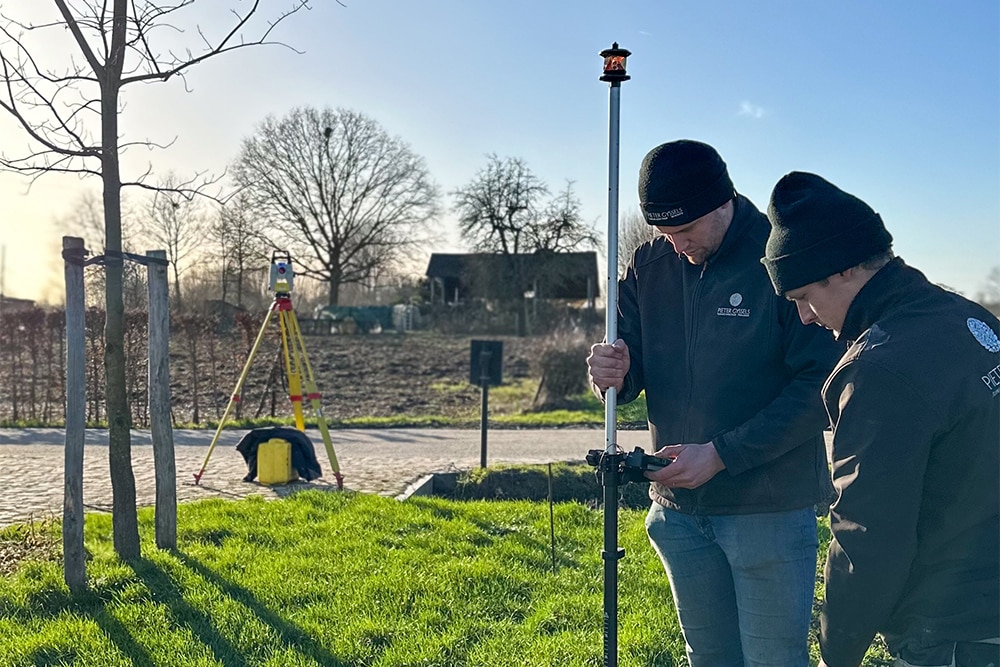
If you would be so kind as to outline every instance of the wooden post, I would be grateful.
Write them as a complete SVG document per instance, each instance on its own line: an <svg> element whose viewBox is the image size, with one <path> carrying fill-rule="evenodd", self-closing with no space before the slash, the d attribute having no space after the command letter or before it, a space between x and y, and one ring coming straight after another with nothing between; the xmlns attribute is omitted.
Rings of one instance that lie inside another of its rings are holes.
<svg viewBox="0 0 1000 667"><path fill-rule="evenodd" d="M85 346L84 243L82 238L63 236L63 255L75 255L79 261L64 260L66 291L66 414L64 474L63 537L64 579L72 593L86 589L86 564L84 546L83 463L84 452L86 391L85 374Z"/></svg>
<svg viewBox="0 0 1000 667"><path fill-rule="evenodd" d="M148 328L149 370L148 375L151 434L154 459L156 492L155 509L155 537L157 547L161 549L177 549L176 527L177 519L176 468L170 409L171 399L169 377L169 316L167 270L166 264L151 260L148 265ZM145 254L152 260L166 260L166 251L152 249Z"/></svg>

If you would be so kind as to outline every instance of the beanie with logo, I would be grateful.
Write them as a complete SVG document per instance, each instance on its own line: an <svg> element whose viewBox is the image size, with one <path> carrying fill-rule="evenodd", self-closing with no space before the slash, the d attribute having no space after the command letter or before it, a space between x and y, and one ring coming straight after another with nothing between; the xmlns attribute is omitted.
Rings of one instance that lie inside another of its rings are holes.
<svg viewBox="0 0 1000 667"><path fill-rule="evenodd" d="M879 215L863 201L814 174L803 172L791 172L780 179L773 189L767 212L771 228L762 262L766 267L775 290L779 295L849 269L890 248L892 240Z"/></svg>
<svg viewBox="0 0 1000 667"><path fill-rule="evenodd" d="M725 163L714 148L706 144L690 140L679 140L660 145L650 151L643 160L640 168L638 188L640 204L646 222L651 225L672 227L684 225L709 213L735 197L735 190Z"/></svg>

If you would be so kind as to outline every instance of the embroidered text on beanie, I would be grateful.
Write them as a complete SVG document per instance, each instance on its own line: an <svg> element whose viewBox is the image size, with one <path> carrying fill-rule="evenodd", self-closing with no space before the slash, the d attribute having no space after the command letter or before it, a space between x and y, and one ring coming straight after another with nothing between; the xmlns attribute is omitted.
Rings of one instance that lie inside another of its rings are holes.
<svg viewBox="0 0 1000 667"><path fill-rule="evenodd" d="M651 225L664 226L680 226L702 217L732 199L736 194L725 163L714 148L706 144L690 140L679 140L658 146L650 151L645 157L640 168L638 189L640 204L646 222Z"/></svg>
<svg viewBox="0 0 1000 667"><path fill-rule="evenodd" d="M844 271L891 247L892 240L879 215L864 202L813 173L791 172L780 179L773 189L767 213L771 229L762 263L766 266L775 290L779 295Z"/></svg>

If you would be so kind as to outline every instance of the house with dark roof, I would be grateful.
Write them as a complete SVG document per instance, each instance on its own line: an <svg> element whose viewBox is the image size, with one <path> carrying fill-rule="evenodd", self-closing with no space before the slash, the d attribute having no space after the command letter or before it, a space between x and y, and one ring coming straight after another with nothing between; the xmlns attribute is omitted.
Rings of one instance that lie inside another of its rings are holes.
<svg viewBox="0 0 1000 667"><path fill-rule="evenodd" d="M0 311L5 312L16 312L33 309L36 305L34 300L11 297L0 294Z"/></svg>
<svg viewBox="0 0 1000 667"><path fill-rule="evenodd" d="M598 268L596 252L557 252L542 250L532 253L506 255L495 253L450 254L432 253L426 272L430 284L431 304L453 304L476 299L513 299L518 297L519 285L524 287L526 297L540 299L585 300L591 308L598 295Z"/></svg>

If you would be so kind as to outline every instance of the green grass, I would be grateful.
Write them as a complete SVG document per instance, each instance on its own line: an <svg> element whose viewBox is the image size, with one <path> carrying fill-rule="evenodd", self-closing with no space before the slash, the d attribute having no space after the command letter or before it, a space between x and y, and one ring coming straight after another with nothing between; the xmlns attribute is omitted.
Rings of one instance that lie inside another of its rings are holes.
<svg viewBox="0 0 1000 667"><path fill-rule="evenodd" d="M520 380L514 383L490 389L488 415L490 425L511 428L553 428L577 426L600 426L604 424L605 407L592 393L588 392L568 399L576 408L534 412L528 409L537 388L537 380ZM481 420L479 403L461 415L397 415L386 417L363 417L327 420L328 427L332 429L359 428L414 428L425 427L448 428L474 428L479 426ZM635 401L617 406L618 427L646 427L646 402L644 392ZM231 419L224 424L226 429L249 429L267 426L294 426L294 417L287 416L237 420ZM429 387L433 392L468 392L470 386L439 383ZM200 423L176 423L174 428L203 429L216 429L219 421L207 420ZM34 423L7 424L0 421L0 427L25 427L43 425ZM107 423L99 424L88 424L88 428L107 428ZM306 418L307 425L315 424L313 419Z"/></svg>
<svg viewBox="0 0 1000 667"><path fill-rule="evenodd" d="M114 557L109 516L88 515L86 525L90 592L72 596L62 582L60 564L50 560L22 561L13 573L0 579L0 667L73 665L109 667L208 666L238 667L373 666L566 666L602 664L602 515L573 502L555 505L556 567L552 567L546 503L416 499L403 503L376 496L308 491L280 500L208 500L179 506L179 551L166 553L152 547L152 511L139 511L145 559L126 565ZM645 537L642 511L620 511L620 543L629 555L619 563L619 665L657 667L681 664L683 644L672 607L667 580ZM0 532L0 542L11 537L17 529ZM45 528L57 539L58 524ZM865 665L889 664L870 660Z"/></svg>
<svg viewBox="0 0 1000 667"><path fill-rule="evenodd" d="M12 576L0 580L0 636L5 638L0 665L268 665L380 665L599 665L602 645L600 534L602 516L574 503L556 506L557 570L551 568L547 505L523 501L501 503L416 500L403 504L376 496L306 492L281 501L208 501L180 506L179 552L159 552L151 547L152 514L141 512L145 559L129 566L113 557L108 516L88 516L86 537L92 593L72 597L63 585L57 562L24 562ZM637 556L621 561L621 665L676 665L663 651L677 653L683 647L672 615L647 619L649 600L669 600L667 583L645 543L640 513L632 512L623 520L622 543Z"/></svg>

